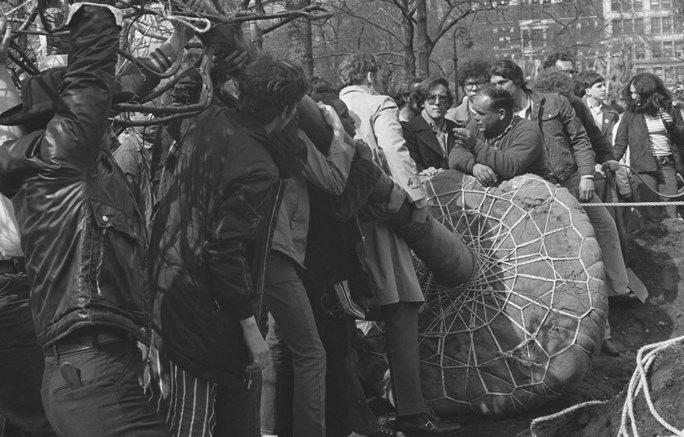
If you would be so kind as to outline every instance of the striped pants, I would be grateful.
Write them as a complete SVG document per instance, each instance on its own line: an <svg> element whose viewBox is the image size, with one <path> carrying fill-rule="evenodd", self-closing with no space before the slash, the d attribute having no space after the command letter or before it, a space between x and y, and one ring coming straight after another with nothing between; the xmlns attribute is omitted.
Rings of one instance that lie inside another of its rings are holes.
<svg viewBox="0 0 684 437"><path fill-rule="evenodd" d="M215 404L218 384L205 380L197 378L181 369L170 361L161 359L154 348L150 355L152 366L152 380L148 389L150 401L156 407L167 423L172 437L214 437L214 428L216 424Z"/></svg>

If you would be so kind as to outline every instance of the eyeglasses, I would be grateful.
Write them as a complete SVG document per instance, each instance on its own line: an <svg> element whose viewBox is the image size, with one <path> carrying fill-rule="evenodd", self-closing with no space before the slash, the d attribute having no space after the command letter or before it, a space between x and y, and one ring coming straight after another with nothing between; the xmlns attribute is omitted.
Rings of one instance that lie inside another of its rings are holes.
<svg viewBox="0 0 684 437"><path fill-rule="evenodd" d="M467 90L471 91L482 86L487 82L483 81L479 81L471 82L470 81L464 83L464 88Z"/></svg>
<svg viewBox="0 0 684 437"><path fill-rule="evenodd" d="M444 95L430 95L426 97L426 101L427 103L432 105L436 103L436 102L438 98L440 103L447 103L448 101L448 96Z"/></svg>

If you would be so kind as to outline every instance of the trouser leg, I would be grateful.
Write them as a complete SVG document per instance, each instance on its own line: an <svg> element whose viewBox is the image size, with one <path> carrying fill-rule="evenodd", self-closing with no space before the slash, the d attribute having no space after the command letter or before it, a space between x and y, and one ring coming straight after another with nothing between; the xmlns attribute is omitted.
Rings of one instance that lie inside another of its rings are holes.
<svg viewBox="0 0 684 437"><path fill-rule="evenodd" d="M660 197L653 192L658 190L658 180L657 173L640 173L641 179L635 177L636 190L636 202L660 202ZM660 207L658 206L650 206L648 207L641 207L639 208L644 218L646 224L659 222L661 220Z"/></svg>
<svg viewBox="0 0 684 437"><path fill-rule="evenodd" d="M44 358L42 350L37 343L32 315L29 305L29 285L25 274L0 274L0 416L4 417L8 425L7 428L16 428L25 437L57 436L46 416L41 397L41 385L44 369Z"/></svg>
<svg viewBox="0 0 684 437"><path fill-rule="evenodd" d="M142 370L142 357L134 341L120 341L84 351L62 355L46 355L42 394L47 415L55 430L62 437L90 437L94 436L113 437L169 437L168 429L156 410L149 402L138 380Z"/></svg>
<svg viewBox="0 0 684 437"><path fill-rule="evenodd" d="M326 364L325 353L316 326L310 303L301 281L297 275L294 261L284 256L269 256L264 296L266 304L281 331L286 344L292 356L294 372L294 399L288 404L292 407L294 421L292 431L296 437L320 437L325 435L325 384ZM283 408L279 403L278 409Z"/></svg>
<svg viewBox="0 0 684 437"><path fill-rule="evenodd" d="M670 162L660 166L662 177L658 184L658 191L662 194L669 195L673 195L677 193L677 185L676 170L674 162ZM663 218L677 218L677 206L668 206L667 203L662 208L661 213ZM661 202L669 202L673 200L672 198L660 197Z"/></svg>
<svg viewBox="0 0 684 437"><path fill-rule="evenodd" d="M358 369L356 352L351 345L356 332L355 319L343 313L329 313L324 303L332 299L336 300L333 290L328 290L308 290L314 315L322 342L326 352L327 363L326 384L326 421L327 437L343 437L355 432L362 435L371 434L379 429L379 422L366 403L365 396L358 374Z"/></svg>
<svg viewBox="0 0 684 437"><path fill-rule="evenodd" d="M283 341L276 324L270 312L268 318L268 332L266 336L266 343L269 348L269 352L271 359L271 364L262 371L262 387L260 407L260 426L261 434L266 435L277 435L277 399L280 388L280 383L276 366L283 366L284 354L289 354ZM291 368L291 358L287 365Z"/></svg>
<svg viewBox="0 0 684 437"><path fill-rule="evenodd" d="M169 412L165 419L173 437L213 437L213 433L216 422L215 404L216 394L218 388L217 384L206 380L194 377L170 361L171 381L171 399Z"/></svg>
<svg viewBox="0 0 684 437"><path fill-rule="evenodd" d="M606 288L609 296L614 296L623 294L628 292L628 278L620 244L619 236L615 222L604 207L586 207L584 209L595 231L597 240L602 251L606 281ZM600 199L595 195L590 203L600 203Z"/></svg>
<svg viewBox="0 0 684 437"><path fill-rule="evenodd" d="M381 314L387 330L387 352L397 416L405 416L427 412L427 407L425 403L420 384L420 376L418 342L418 312L421 304L413 302L401 302L394 304L381 306Z"/></svg>
<svg viewBox="0 0 684 437"><path fill-rule="evenodd" d="M257 415L261 393L261 374L254 374L251 386L248 390L242 390L232 389L222 386L217 387L214 410L216 414L216 424L214 428L214 437L253 437L259 435Z"/></svg>

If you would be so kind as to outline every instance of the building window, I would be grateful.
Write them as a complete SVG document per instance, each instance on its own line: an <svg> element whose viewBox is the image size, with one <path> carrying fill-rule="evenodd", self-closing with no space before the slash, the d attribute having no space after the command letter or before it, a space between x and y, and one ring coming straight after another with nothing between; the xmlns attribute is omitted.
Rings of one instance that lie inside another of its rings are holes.
<svg viewBox="0 0 684 437"><path fill-rule="evenodd" d="M533 29L531 32L532 47L536 47L536 48L545 46L544 45L544 33L543 29Z"/></svg>
<svg viewBox="0 0 684 437"><path fill-rule="evenodd" d="M645 73L649 72L647 68L637 68L636 73L637 71L637 74Z"/></svg>
<svg viewBox="0 0 684 437"><path fill-rule="evenodd" d="M662 17L662 22L661 20L662 26L662 33L665 34L669 34L673 32L673 22L672 17Z"/></svg>
<svg viewBox="0 0 684 437"><path fill-rule="evenodd" d="M675 68L672 66L668 66L667 68L666 66L664 73L665 73L664 78L664 82L668 84L676 82L675 81Z"/></svg>
<svg viewBox="0 0 684 437"><path fill-rule="evenodd" d="M659 10L660 8L660 0L651 0L651 10Z"/></svg>
<svg viewBox="0 0 684 437"><path fill-rule="evenodd" d="M657 67L653 69L653 74L654 74L662 78L663 76L663 68L661 67Z"/></svg>
<svg viewBox="0 0 684 437"><path fill-rule="evenodd" d="M661 58L663 55L661 42L657 41L652 44L652 57L655 58Z"/></svg>
<svg viewBox="0 0 684 437"><path fill-rule="evenodd" d="M680 58L684 58L684 41L675 41L675 56L679 57Z"/></svg>
<svg viewBox="0 0 684 437"><path fill-rule="evenodd" d="M634 31L636 34L643 35L644 33L644 23L643 18L635 18L634 21Z"/></svg>
<svg viewBox="0 0 684 437"><path fill-rule="evenodd" d="M667 57L673 57L674 55L674 45L673 41L663 41L663 55Z"/></svg>
<svg viewBox="0 0 684 437"><path fill-rule="evenodd" d="M617 12L622 10L622 4L621 0L611 0L611 10Z"/></svg>
<svg viewBox="0 0 684 437"><path fill-rule="evenodd" d="M621 20L613 20L612 23L612 32L613 36L618 36L622 34L622 25Z"/></svg>
<svg viewBox="0 0 684 437"><path fill-rule="evenodd" d="M643 7L642 0L633 0L632 7L633 11L637 12L643 10Z"/></svg>
<svg viewBox="0 0 684 437"><path fill-rule="evenodd" d="M635 46L635 58L638 59L645 59L646 55L645 52L645 48L643 44L638 44L640 45Z"/></svg>
<svg viewBox="0 0 684 437"><path fill-rule="evenodd" d="M671 8L672 6L672 0L650 0L651 4L651 10L666 10Z"/></svg>
<svg viewBox="0 0 684 437"><path fill-rule="evenodd" d="M662 33L660 25L660 18L656 17L652 18L651 19L651 33L656 34Z"/></svg>
<svg viewBox="0 0 684 437"><path fill-rule="evenodd" d="M679 66L675 68L676 74L676 80L679 82L684 82L684 67L681 67Z"/></svg>
<svg viewBox="0 0 684 437"><path fill-rule="evenodd" d="M631 19L626 19L622 20L622 30L623 34L632 34L633 32L633 24Z"/></svg>

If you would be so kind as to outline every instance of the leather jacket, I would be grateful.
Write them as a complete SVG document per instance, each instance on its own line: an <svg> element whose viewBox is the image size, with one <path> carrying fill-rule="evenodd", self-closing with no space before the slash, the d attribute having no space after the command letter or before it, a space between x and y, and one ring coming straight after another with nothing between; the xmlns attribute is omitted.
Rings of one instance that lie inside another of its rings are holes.
<svg viewBox="0 0 684 437"><path fill-rule="evenodd" d="M5 143L0 148L0 191L12 199L21 230L21 237L31 289L31 302L38 343L45 349L76 329L94 325L123 328L142 341L148 340L147 328L150 304L143 221L125 178L103 142L107 131L118 45L119 30L113 12L103 7L80 4L71 21L69 64L65 76L57 112L45 129Z"/></svg>
<svg viewBox="0 0 684 437"><path fill-rule="evenodd" d="M289 144L297 145L296 136L291 137L268 135L254 118L243 115L238 111L213 104L199 115L182 124L181 141L177 144L174 168L165 169L170 171L168 189L161 196L153 221L150 243L150 257L154 298L154 327L162 336L155 336L156 345L177 365L195 376L237 389L244 389L249 377L244 368L249 364L248 352L244 342L240 320L255 315L259 318L264 281L266 255L270 248L285 184L280 178L289 178L291 174L284 163L294 153L277 153Z"/></svg>
<svg viewBox="0 0 684 437"><path fill-rule="evenodd" d="M528 90L529 96L532 102L531 121L537 122L542 131L546 149L546 155L549 168L553 175L559 182L563 182L571 177L575 172L579 172L580 176L593 175L595 170L595 155L585 130L580 120L576 116L575 112L566 98L554 93L542 93L532 90Z"/></svg>

